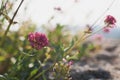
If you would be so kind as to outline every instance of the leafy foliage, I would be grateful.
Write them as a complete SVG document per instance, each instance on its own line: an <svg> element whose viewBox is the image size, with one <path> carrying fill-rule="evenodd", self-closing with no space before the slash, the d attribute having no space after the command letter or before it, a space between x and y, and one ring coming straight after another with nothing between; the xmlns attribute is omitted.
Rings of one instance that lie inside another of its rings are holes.
<svg viewBox="0 0 120 80"><path fill-rule="evenodd" d="M36 26L33 22L29 20L22 23L20 26L19 30L15 31L10 31L9 28L13 25L17 24L17 21L14 21L14 17L16 16L17 10L16 11L13 15L12 20L11 17L9 15L10 12L12 12L12 8L14 4L14 0L12 3L10 0L2 0L0 4L0 35L0 80L70 80L70 67L72 64L71 60L78 60L82 57L84 56L88 56L88 52L93 51L97 47L92 43L83 42L85 39L91 36L92 30L91 28L89 29L85 32L82 33L85 34L81 37L77 36L78 35L73 36L68 33L66 35L66 31L64 30L65 26L60 24L57 24L55 28L55 29L52 30L46 29L46 33L49 40L49 46L46 46L37 50L33 48L30 46L30 42L28 40L28 34L31 32L35 32L36 30ZM111 19L107 18L106 24L107 23L107 28L109 27L110 29L111 24L109 24L110 21L111 23ZM110 18L112 17L113 21L112 19L112 24L115 24L116 20L111 15ZM37 40L32 40L35 42L33 43L38 43ZM4 24L8 23L9 25L7 26ZM42 41L38 44L42 44L40 43L45 41ZM21 3L19 6L23 3L21 1ZM35 46L37 45L32 44ZM16 8L19 9L19 8L20 7ZM7 29L4 28L7 27ZM23 1L25 0L20 0ZM10 6L5 6L8 5Z"/></svg>

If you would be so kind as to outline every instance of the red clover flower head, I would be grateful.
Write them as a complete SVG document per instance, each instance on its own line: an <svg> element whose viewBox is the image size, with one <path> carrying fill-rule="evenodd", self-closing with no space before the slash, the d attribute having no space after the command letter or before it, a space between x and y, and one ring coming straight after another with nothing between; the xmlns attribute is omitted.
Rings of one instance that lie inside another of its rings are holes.
<svg viewBox="0 0 120 80"><path fill-rule="evenodd" d="M105 33L109 33L111 28L114 28L115 26L116 20L113 16L109 15L108 15L104 21L106 25L103 29L103 30Z"/></svg>
<svg viewBox="0 0 120 80"><path fill-rule="evenodd" d="M106 23L110 24L111 25L115 25L116 21L116 20L113 16L109 15L108 15L104 21Z"/></svg>
<svg viewBox="0 0 120 80"><path fill-rule="evenodd" d="M45 34L38 32L34 32L36 33L29 33L28 38L29 41L32 47L38 50L39 50L48 45L48 40Z"/></svg>

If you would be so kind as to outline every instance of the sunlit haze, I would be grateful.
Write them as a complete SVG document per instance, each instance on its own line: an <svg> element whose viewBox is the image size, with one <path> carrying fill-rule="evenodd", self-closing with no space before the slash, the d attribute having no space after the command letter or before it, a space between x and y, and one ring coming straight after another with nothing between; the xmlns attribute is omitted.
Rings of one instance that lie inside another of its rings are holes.
<svg viewBox="0 0 120 80"><path fill-rule="evenodd" d="M31 18L34 22L38 24L38 25L46 23L50 18L50 17L54 15L56 17L53 19L53 23L59 23L73 25L80 25L88 23L92 24L91 23L93 22L103 14L106 9L110 6L110 9L107 11L106 11L105 15L102 16L104 17L108 14L113 15L117 20L119 24L120 15L119 17L120 11L119 9L120 5L120 0L77 0L77 2L74 1L76 0L25 0L24 4L28 4L24 6L28 7L26 13L24 17ZM62 11L62 13L58 12L53 9L56 7L60 7ZM110 4L113 3L113 4L111 7ZM19 13L21 13L20 11Z"/></svg>
<svg viewBox="0 0 120 80"><path fill-rule="evenodd" d="M66 25L75 27L76 26L83 26L87 24L93 25L92 24L99 18L100 18L96 24L97 25L101 26L103 23L103 21L106 16L107 15L111 15L115 17L117 21L117 24L116 24L119 28L120 20L120 9L119 11L120 5L120 0L25 0L24 3L19 12L18 15L20 14L22 16L18 17L18 20L23 21L21 20L31 19L38 27L44 24L46 24L51 17L54 16L54 18L55 19L51 20L51 24L54 25L57 23L63 24ZM53 9L57 7L60 7L61 9L61 11L60 12ZM16 4L17 7L17 4L22 0L18 0L18 2ZM26 7L26 11L22 10L25 8L23 7ZM105 13L104 15L102 14Z"/></svg>

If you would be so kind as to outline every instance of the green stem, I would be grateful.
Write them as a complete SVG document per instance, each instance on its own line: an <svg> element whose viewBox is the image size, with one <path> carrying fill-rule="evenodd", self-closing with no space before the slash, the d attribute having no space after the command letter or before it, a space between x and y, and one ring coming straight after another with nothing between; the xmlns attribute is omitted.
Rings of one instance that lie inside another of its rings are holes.
<svg viewBox="0 0 120 80"><path fill-rule="evenodd" d="M34 75L33 76L29 76L26 80L32 80L32 78ZM43 67L40 66L38 70Z"/></svg>
<svg viewBox="0 0 120 80"><path fill-rule="evenodd" d="M107 11L111 8L115 1L116 0L113 0L107 8L99 17L91 26L93 26L92 28L95 28L95 26L94 26L98 21Z"/></svg>
<svg viewBox="0 0 120 80"><path fill-rule="evenodd" d="M72 48L71 46L71 49L67 51L65 55L63 56L66 56L73 48L81 43L81 42L95 34L103 29L104 27L95 32L87 36L85 35L88 33L84 33L78 41L76 41L76 42L73 46ZM85 38L85 36L86 36L86 37Z"/></svg>
<svg viewBox="0 0 120 80"><path fill-rule="evenodd" d="M81 42L82 38L85 38L83 37L87 34L85 32L76 42L65 54L64 56L65 56L71 52L69 51L73 51L71 50Z"/></svg>
<svg viewBox="0 0 120 80"><path fill-rule="evenodd" d="M9 24L4 34L2 39L0 47L1 46L3 46L3 44L7 35L7 33L8 33L11 26L17 13L22 4L24 0L22 0L20 3L13 16L9 23Z"/></svg>
<svg viewBox="0 0 120 80"><path fill-rule="evenodd" d="M95 32L89 35L82 39L84 40L90 37L95 34L104 29L104 27L101 28ZM109 26L110 24L109 23L105 26Z"/></svg>
<svg viewBox="0 0 120 80"><path fill-rule="evenodd" d="M42 71L42 72L38 74L33 78L29 80L35 80L41 76L46 72L52 68L54 67L55 63L47 69Z"/></svg>
<svg viewBox="0 0 120 80"><path fill-rule="evenodd" d="M36 76L34 75L30 76L26 79L28 80L31 80L33 76ZM37 72L42 68L41 64L38 68L38 71ZM38 60L38 59L37 58L37 60Z"/></svg>

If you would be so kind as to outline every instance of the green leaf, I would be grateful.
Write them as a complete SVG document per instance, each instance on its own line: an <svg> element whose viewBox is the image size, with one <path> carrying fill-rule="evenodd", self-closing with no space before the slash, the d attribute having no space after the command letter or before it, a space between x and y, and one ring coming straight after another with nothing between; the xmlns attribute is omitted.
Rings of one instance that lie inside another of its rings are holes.
<svg viewBox="0 0 120 80"><path fill-rule="evenodd" d="M79 49L78 59L79 58L80 58L84 56L87 56L88 46L88 44L84 43L86 44L82 44Z"/></svg>
<svg viewBox="0 0 120 80"><path fill-rule="evenodd" d="M8 80L2 75L0 75L0 80Z"/></svg>
<svg viewBox="0 0 120 80"><path fill-rule="evenodd" d="M77 55L74 55L68 58L66 59L69 60L78 60L79 59Z"/></svg>
<svg viewBox="0 0 120 80"><path fill-rule="evenodd" d="M36 74L38 70L39 69L33 69L35 70L31 71L30 76L32 76Z"/></svg>
<svg viewBox="0 0 120 80"><path fill-rule="evenodd" d="M6 18L4 19L8 20L9 23L11 21L11 19L8 15L3 12L2 11L2 15Z"/></svg>
<svg viewBox="0 0 120 80"><path fill-rule="evenodd" d="M5 57L4 56L0 56L0 61L4 61L5 59Z"/></svg>

